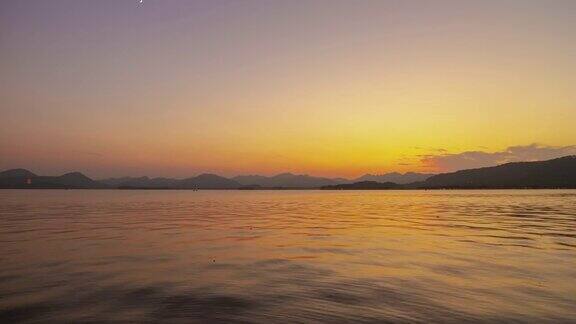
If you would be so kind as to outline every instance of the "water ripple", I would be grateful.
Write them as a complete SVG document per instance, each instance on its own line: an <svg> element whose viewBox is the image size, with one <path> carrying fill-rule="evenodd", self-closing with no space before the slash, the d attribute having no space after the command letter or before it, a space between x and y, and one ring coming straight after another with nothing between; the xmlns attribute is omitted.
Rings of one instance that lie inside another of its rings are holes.
<svg viewBox="0 0 576 324"><path fill-rule="evenodd" d="M243 322L247 323L296 322L440 322L571 322L576 316L576 190L555 191L539 190L332 192L320 191L85 191L81 190L51 191L0 190L0 322L139 322L146 323Z"/></svg>

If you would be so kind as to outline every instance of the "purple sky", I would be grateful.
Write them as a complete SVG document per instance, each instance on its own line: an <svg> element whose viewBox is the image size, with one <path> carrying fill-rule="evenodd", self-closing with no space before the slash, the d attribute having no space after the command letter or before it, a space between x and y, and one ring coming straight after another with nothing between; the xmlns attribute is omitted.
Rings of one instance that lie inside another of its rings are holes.
<svg viewBox="0 0 576 324"><path fill-rule="evenodd" d="M564 0L339 1L335 0L283 1L243 1L133 0L15 0L0 2L0 111L3 117L0 132L0 169L23 167L49 175L77 169L95 177L129 175L187 176L205 171L229 175L245 173L273 174L286 171L333 176L394 171L439 171L471 165L458 153L479 151L498 156L508 148L538 143L562 155L575 142L576 98L576 1ZM543 156L536 149L529 159Z"/></svg>

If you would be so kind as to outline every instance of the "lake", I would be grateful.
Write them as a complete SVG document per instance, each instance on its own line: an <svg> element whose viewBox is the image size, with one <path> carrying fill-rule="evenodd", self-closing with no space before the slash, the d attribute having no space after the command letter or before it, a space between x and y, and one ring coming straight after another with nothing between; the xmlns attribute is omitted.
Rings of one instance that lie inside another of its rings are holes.
<svg viewBox="0 0 576 324"><path fill-rule="evenodd" d="M39 190L0 190L0 322L143 322L192 323L197 322L298 323L321 322L576 322L576 190L363 191L207 191Z"/></svg>

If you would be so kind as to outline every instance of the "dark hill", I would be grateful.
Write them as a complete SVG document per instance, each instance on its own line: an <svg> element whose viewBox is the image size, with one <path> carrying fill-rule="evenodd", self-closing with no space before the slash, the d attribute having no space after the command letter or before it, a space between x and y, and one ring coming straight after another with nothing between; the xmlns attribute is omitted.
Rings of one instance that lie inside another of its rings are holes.
<svg viewBox="0 0 576 324"><path fill-rule="evenodd" d="M257 175L239 176L232 178L236 181L243 185L249 186L250 185L256 185L268 188L317 188L322 186L338 184L344 182L348 182L344 179L334 179L319 177L315 177L307 175L298 175L290 173L284 173L269 177Z"/></svg>
<svg viewBox="0 0 576 324"><path fill-rule="evenodd" d="M109 178L97 180L100 183L104 185L112 188L116 188L122 185L127 182L134 180L140 179L141 178L131 177L119 177L117 178Z"/></svg>
<svg viewBox="0 0 576 324"><path fill-rule="evenodd" d="M241 184L233 180L229 179L213 174L203 174L198 176L181 180L180 180L176 186L177 188L186 189L236 189L242 187Z"/></svg>
<svg viewBox="0 0 576 324"><path fill-rule="evenodd" d="M436 175L422 182L411 184L410 187L415 188L435 189L448 188L461 188L465 189L482 188L576 188L576 156L569 156L545 161L531 162L519 162L509 163L493 167L463 170L455 172Z"/></svg>
<svg viewBox="0 0 576 324"><path fill-rule="evenodd" d="M44 178L48 178L47 180L69 188L87 188L85 189L94 188L104 188L104 186L98 182L90 178L79 172L71 172L73 173L68 173L61 176L55 177L41 177Z"/></svg>
<svg viewBox="0 0 576 324"><path fill-rule="evenodd" d="M379 175L367 174L354 180L356 182L366 181L387 182L391 182L399 184L406 184L415 182L424 181L435 174L428 174L411 172L403 173L393 172Z"/></svg>
<svg viewBox="0 0 576 324"><path fill-rule="evenodd" d="M29 178L36 177L37 175L28 170L19 168L21 169L12 169L0 172L0 179L13 178Z"/></svg>
<svg viewBox="0 0 576 324"><path fill-rule="evenodd" d="M0 188L27 189L78 189L94 189L105 188L105 185L97 182L78 172L68 173L61 176L38 176L31 172L24 169L16 169L12 170L8 170L0 173Z"/></svg>
<svg viewBox="0 0 576 324"><path fill-rule="evenodd" d="M326 190L376 190L397 189L402 189L402 186L398 184L390 182L386 182L382 183L374 181L363 181L350 184L342 184L326 186L321 187L321 189Z"/></svg>
<svg viewBox="0 0 576 324"><path fill-rule="evenodd" d="M120 187L146 188L152 189L155 188L172 188L176 186L180 181L176 179L166 178L151 178L144 176L146 177L134 178L123 182L118 185Z"/></svg>

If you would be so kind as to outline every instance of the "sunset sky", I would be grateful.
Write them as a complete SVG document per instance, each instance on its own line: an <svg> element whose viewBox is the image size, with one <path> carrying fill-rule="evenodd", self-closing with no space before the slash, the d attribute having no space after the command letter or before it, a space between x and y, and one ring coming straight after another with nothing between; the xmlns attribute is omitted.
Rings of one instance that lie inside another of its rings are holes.
<svg viewBox="0 0 576 324"><path fill-rule="evenodd" d="M352 177L367 173L419 171L440 172L517 160L535 160L576 153L576 0L552 0L354 1L322 0L294 1L144 0L141 5L138 0L16 0L0 2L0 169L23 167L44 175L78 170L94 178L127 175L173 176L182 177L207 172L227 175L289 172Z"/></svg>

